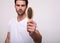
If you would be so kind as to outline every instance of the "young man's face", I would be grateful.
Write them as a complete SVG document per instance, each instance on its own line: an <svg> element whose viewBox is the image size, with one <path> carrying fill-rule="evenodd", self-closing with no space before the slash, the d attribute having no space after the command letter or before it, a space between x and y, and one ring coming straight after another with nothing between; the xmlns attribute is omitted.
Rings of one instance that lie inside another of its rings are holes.
<svg viewBox="0 0 60 43"><path fill-rule="evenodd" d="M17 0L15 6L16 10L18 14L18 15L22 16L25 12L27 7L26 4L26 2L22 0Z"/></svg>

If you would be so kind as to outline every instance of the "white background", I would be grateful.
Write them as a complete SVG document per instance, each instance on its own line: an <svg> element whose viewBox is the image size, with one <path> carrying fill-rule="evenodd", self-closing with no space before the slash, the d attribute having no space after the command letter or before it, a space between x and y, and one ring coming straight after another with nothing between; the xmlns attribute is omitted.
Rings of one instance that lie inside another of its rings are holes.
<svg viewBox="0 0 60 43"><path fill-rule="evenodd" d="M29 0L29 6L31 6L32 7L34 11L34 15L35 19L38 23L37 23L40 31L42 35L43 38L41 39L43 40L42 43L60 43L60 0ZM14 0L0 0L0 43L4 43L8 29L7 25L8 27L8 22L11 18L16 17L17 14L16 14L14 6Z"/></svg>

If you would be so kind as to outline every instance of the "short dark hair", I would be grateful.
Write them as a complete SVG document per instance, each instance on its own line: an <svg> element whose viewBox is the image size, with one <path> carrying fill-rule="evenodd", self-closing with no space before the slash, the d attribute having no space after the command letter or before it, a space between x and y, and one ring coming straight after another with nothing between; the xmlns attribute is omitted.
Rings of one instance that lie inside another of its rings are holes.
<svg viewBox="0 0 60 43"><path fill-rule="evenodd" d="M28 4L28 0L21 0L26 2L26 7ZM16 1L18 0L15 0L15 5L16 3Z"/></svg>

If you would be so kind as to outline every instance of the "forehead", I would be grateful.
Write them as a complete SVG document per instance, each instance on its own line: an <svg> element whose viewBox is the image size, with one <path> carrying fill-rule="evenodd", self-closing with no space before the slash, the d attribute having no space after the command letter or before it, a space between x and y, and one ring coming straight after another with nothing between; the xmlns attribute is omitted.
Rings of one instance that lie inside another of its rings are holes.
<svg viewBox="0 0 60 43"><path fill-rule="evenodd" d="M26 4L25 1L21 0L17 0L16 3L17 4Z"/></svg>

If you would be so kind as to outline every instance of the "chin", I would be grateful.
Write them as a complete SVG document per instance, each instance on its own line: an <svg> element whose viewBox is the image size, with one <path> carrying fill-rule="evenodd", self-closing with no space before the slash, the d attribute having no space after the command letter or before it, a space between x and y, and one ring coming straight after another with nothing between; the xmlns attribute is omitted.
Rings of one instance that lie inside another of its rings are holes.
<svg viewBox="0 0 60 43"><path fill-rule="evenodd" d="M19 16L23 16L25 13L26 12L17 12Z"/></svg>
<svg viewBox="0 0 60 43"><path fill-rule="evenodd" d="M22 16L24 15L19 13L19 14L17 15Z"/></svg>

